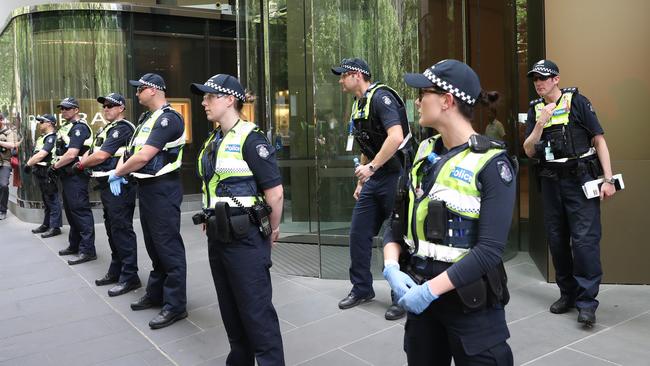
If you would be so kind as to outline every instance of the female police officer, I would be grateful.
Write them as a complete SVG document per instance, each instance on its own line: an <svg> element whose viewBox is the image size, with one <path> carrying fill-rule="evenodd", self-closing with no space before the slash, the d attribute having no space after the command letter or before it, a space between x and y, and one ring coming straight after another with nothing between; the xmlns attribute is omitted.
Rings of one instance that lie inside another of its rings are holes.
<svg viewBox="0 0 650 366"><path fill-rule="evenodd" d="M284 365L283 349L277 314L272 304L272 293L269 269L271 265L271 244L279 237L279 225L282 211L283 189L274 150L255 124L241 119L241 111L245 98L245 92L237 79L230 75L219 74L212 77L203 84L191 84L192 93L203 95L203 103L209 122L220 123L204 143L198 157L198 172L202 182L204 214L201 219L195 215L195 223L206 221L209 259L222 317L229 339L231 350L226 363L230 365L254 365L256 359L258 365Z"/></svg>
<svg viewBox="0 0 650 366"><path fill-rule="evenodd" d="M510 225L515 196L515 171L501 144L476 134L471 125L474 104L483 97L478 77L470 67L456 60L443 60L419 74L406 74L404 80L408 85L419 89L420 125L433 128L441 134L425 140L420 144L409 178L407 222L402 225L395 218L384 247L385 265L384 275L399 298L399 303L408 311L404 343L409 365L449 365L453 356L456 365L511 365L513 361L511 350L505 341L509 337L503 306L508 301L505 274L501 260ZM399 268L400 253L402 255L404 272Z"/></svg>

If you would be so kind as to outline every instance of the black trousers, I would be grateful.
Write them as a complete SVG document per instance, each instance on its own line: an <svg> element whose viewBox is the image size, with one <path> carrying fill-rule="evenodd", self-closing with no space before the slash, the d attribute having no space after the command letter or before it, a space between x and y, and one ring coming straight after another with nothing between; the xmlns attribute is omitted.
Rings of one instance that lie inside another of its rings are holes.
<svg viewBox="0 0 650 366"><path fill-rule="evenodd" d="M259 366L276 366L285 364L282 341L278 317L272 302L272 287L269 269L271 265L271 244L268 239L264 239L256 227L252 227L245 238L231 242L208 242L209 261L216 290L221 314L228 336L231 348L226 364L236 366L254 366L256 361Z"/></svg>
<svg viewBox="0 0 650 366"><path fill-rule="evenodd" d="M114 196L110 190L110 186L107 186L101 190L101 199L103 206L103 210L104 222L108 238L109 245L111 249L111 262L107 273L112 277L119 278L119 282L129 282L136 279L138 270L137 263L137 240L136 235L133 229L133 219L135 206L136 188L133 184L122 185L122 190L120 196Z"/></svg>
<svg viewBox="0 0 650 366"><path fill-rule="evenodd" d="M95 242L94 220L89 199L88 190L89 177L82 174L66 175L61 178L63 193L63 204L66 216L70 225L69 240L69 247L73 250L77 250L81 253L92 255L96 254L94 242Z"/></svg>

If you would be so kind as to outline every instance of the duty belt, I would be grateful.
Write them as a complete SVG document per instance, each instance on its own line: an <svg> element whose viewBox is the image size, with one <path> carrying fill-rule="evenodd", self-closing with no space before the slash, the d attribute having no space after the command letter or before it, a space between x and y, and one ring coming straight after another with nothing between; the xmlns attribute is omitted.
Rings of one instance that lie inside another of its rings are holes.
<svg viewBox="0 0 650 366"><path fill-rule="evenodd" d="M424 258L431 258L431 259L448 263L454 263L460 260L468 253L470 249L453 247L429 242L425 240L418 240L417 251L413 255ZM415 244L412 239L404 238L410 248L415 249Z"/></svg>
<svg viewBox="0 0 650 366"><path fill-rule="evenodd" d="M570 160L585 158L596 154L596 152L595 148L591 147L587 152L575 158L563 158L551 160L547 160L546 162L551 163L562 163L566 162Z"/></svg>

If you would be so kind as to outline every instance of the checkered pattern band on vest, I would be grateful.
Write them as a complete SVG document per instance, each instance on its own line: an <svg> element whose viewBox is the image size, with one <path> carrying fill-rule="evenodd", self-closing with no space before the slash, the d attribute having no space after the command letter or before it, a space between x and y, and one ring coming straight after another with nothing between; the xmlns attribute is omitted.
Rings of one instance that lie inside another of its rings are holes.
<svg viewBox="0 0 650 366"><path fill-rule="evenodd" d="M242 94L238 92L231 89L222 87L222 86L217 84L210 81L208 81L203 84L220 92L234 96L243 102L244 100L245 102L245 96Z"/></svg>
<svg viewBox="0 0 650 366"><path fill-rule="evenodd" d="M554 70L549 68L537 66L534 66L532 72L536 72L549 73L553 75L558 75L558 73Z"/></svg>
<svg viewBox="0 0 650 366"><path fill-rule="evenodd" d="M357 71L370 77L370 73L366 70L356 67L344 64L340 66L351 71Z"/></svg>
<svg viewBox="0 0 650 366"><path fill-rule="evenodd" d="M450 83L439 78L432 72L428 69L422 74L428 79L439 87L448 92L452 94L460 99L464 102L470 105L474 105L477 100L459 89L455 87Z"/></svg>
<svg viewBox="0 0 650 366"><path fill-rule="evenodd" d="M122 102L112 98L113 97L107 96L105 97L104 98L104 99L109 101L117 105L123 105L123 103Z"/></svg>
<svg viewBox="0 0 650 366"><path fill-rule="evenodd" d="M142 84L159 90L164 91L165 91L165 88L156 84L146 81L142 79L137 80Z"/></svg>

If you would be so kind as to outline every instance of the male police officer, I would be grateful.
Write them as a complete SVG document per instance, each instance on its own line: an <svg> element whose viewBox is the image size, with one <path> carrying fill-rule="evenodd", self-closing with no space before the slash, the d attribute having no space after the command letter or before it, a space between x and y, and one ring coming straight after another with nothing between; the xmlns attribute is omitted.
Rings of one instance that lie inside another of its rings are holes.
<svg viewBox="0 0 650 366"><path fill-rule="evenodd" d="M18 147L19 143L15 133L6 122L4 115L0 113L0 221L6 218L9 190L9 178L12 170L10 161L12 150Z"/></svg>
<svg viewBox="0 0 650 366"><path fill-rule="evenodd" d="M41 237L46 238L52 237L61 234L60 226L62 226L61 205L58 194L58 190L56 178L48 174L48 169L51 164L53 158L56 140L57 139L55 130L56 120L55 116L48 114L35 117L39 124L39 128L41 135L37 140L34 149L34 155L29 159L24 168L25 173L33 172L36 178L42 194L42 198L45 209L43 223L38 227L31 231L36 234L41 233Z"/></svg>
<svg viewBox="0 0 650 366"><path fill-rule="evenodd" d="M339 302L339 308L348 309L375 297L372 285L372 275L370 269L373 237L378 234L383 222L389 217L393 207L397 182L403 168L400 149L404 144L406 135L409 131L404 103L394 90L383 84L371 81L371 72L366 62L360 58L342 59L341 65L332 68L333 73L340 76L339 82L343 91L354 95L355 99L350 120L347 151L351 151L352 139L358 143L361 151L361 164L354 171L359 180L354 193L356 201L352 218L350 236L350 247L351 265L349 271L353 287L349 295ZM386 319L391 320L399 319L405 315L405 311L397 305L394 298L394 303L390 306L385 315Z"/></svg>
<svg viewBox="0 0 650 366"><path fill-rule="evenodd" d="M131 305L132 310L141 310L162 305L160 313L150 321L149 326L153 329L163 328L187 316L186 307L186 265L185 250L180 231L180 207L183 196L179 172L182 160L182 153L185 142L183 117L167 103L165 96L166 87L162 76L152 73L147 73L138 80L129 80L130 85L137 87L138 102L150 110L140 117L139 124L129 145L127 153L108 178L113 194L118 195L126 181L123 177L130 173L137 181L141 224L147 251L152 261L153 269L150 274L145 295Z"/></svg>
<svg viewBox="0 0 650 366"><path fill-rule="evenodd" d="M56 153L58 160L49 168L59 175L62 183L63 206L70 226L69 239L69 247L59 251L59 255L67 255L79 253L77 257L67 261L71 265L82 263L96 259L94 222L89 199L88 190L89 176L85 174L80 174L71 167L88 150L93 139L92 130L85 120L80 119L78 102L72 96L62 100L58 106L63 117L66 121L58 130L58 138L56 144Z"/></svg>
<svg viewBox="0 0 650 366"><path fill-rule="evenodd" d="M536 91L541 98L531 101L527 122L527 137L524 143L526 155L540 159L539 173L544 204L544 215L547 238L556 272L556 280L562 296L550 307L550 311L557 314L564 313L575 306L580 310L577 321L591 327L596 320L595 312L599 303L596 299L602 275L599 244L601 236L600 203L598 199L587 199L584 194L581 185L603 174L605 181L601 188L600 199L612 196L615 192L609 153L602 129L590 101L579 93L577 88L559 88L559 68L551 60L540 60L527 74L532 78Z"/></svg>
<svg viewBox="0 0 650 366"><path fill-rule="evenodd" d="M104 277L95 281L97 286L119 283L107 291L109 296L117 296L141 287L141 283L137 274L137 242L132 223L135 206L136 189L132 183L123 186L119 195L113 195L107 182L109 171L115 169L117 162L123 155L135 129L134 125L124 118L125 100L123 96L117 93L111 93L106 96L97 97L97 101L102 104L104 117L108 123L98 133L90 149L79 163L74 166L76 170L83 171L89 168L93 170L91 176L97 180L101 189L101 199L103 207L105 226L111 251L111 261L108 271Z"/></svg>

